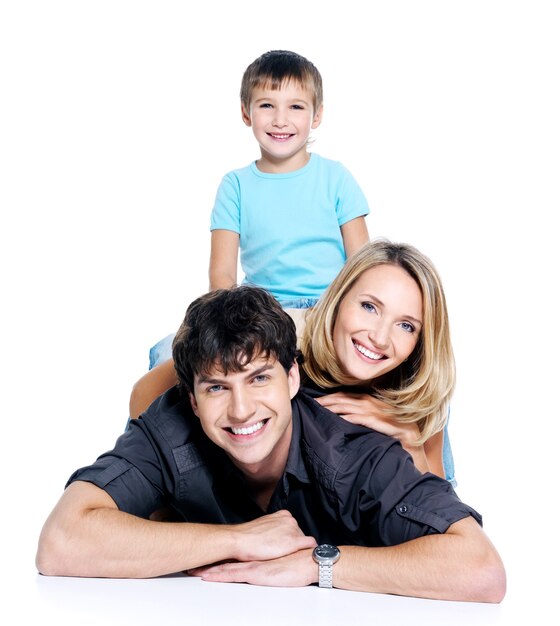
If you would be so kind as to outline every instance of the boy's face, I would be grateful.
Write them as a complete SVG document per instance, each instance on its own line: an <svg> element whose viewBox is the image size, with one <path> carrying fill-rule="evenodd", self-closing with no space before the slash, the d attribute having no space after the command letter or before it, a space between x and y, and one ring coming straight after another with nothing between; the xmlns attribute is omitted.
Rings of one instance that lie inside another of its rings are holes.
<svg viewBox="0 0 560 626"><path fill-rule="evenodd" d="M190 396L192 408L200 420L203 430L211 440L225 451L237 467L251 475L257 475L261 469L269 472L274 469L283 470L287 457L291 439L292 425L291 400L299 389L299 371L296 362L287 373L279 361L259 356L247 364L242 371L225 374L218 365L208 374L202 376L196 375L194 381L194 391Z"/></svg>
<svg viewBox="0 0 560 626"><path fill-rule="evenodd" d="M261 159L258 166L265 171L278 172L293 171L304 166L308 162L307 143L311 130L319 126L322 116L322 104L318 111L313 110L313 95L311 90L294 81L289 81L282 84L280 89L274 90L269 87L259 87L254 89L249 112L242 105L242 116L246 125L251 127L261 149Z"/></svg>

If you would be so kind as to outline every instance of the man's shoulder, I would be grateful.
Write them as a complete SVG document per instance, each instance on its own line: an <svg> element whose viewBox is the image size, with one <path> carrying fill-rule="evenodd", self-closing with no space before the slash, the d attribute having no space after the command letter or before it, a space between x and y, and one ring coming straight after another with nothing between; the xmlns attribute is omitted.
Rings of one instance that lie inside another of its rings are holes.
<svg viewBox="0 0 560 626"><path fill-rule="evenodd" d="M200 429L199 421L193 413L188 398L180 392L178 388L174 387L164 393L153 401L146 411L142 414L140 422L145 429L166 441L171 448L182 445L198 433Z"/></svg>
<svg viewBox="0 0 560 626"><path fill-rule="evenodd" d="M323 407L315 400L321 393L311 389L302 389L296 397L301 431L302 450L306 456L320 462L324 469L329 468L329 472L335 476L358 464L365 462L370 463L380 458L390 449L396 446L400 447L395 439L378 432L362 426L350 423L331 411Z"/></svg>

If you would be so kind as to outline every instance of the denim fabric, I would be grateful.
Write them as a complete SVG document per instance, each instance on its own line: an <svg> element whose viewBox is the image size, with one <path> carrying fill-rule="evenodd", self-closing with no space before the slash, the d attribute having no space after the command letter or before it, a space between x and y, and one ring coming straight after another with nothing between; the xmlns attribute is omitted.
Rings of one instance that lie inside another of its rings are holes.
<svg viewBox="0 0 560 626"><path fill-rule="evenodd" d="M457 482L455 476L455 472L454 461L449 437L448 428L450 414L448 412L448 418L444 429L443 448L443 465L446 479L450 482L453 487L457 487Z"/></svg>
<svg viewBox="0 0 560 626"><path fill-rule="evenodd" d="M279 302L284 309L292 308L297 309L305 309L313 307L319 300L316 298L296 298L292 299L278 299Z"/></svg>
<svg viewBox="0 0 560 626"><path fill-rule="evenodd" d="M149 370L153 369L155 366L172 358L172 344L175 334L170 334L155 344L149 351Z"/></svg>

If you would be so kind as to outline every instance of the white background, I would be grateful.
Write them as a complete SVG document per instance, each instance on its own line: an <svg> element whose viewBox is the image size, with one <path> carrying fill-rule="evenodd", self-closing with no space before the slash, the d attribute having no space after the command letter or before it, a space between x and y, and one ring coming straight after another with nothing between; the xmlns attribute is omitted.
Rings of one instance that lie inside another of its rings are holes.
<svg viewBox="0 0 560 626"><path fill-rule="evenodd" d="M301 2L28 1L0 3L0 209L2 392L2 577L14 606L34 610L47 622L48 587L38 585L33 561L39 531L71 472L110 447L125 425L130 386L146 370L149 346L178 327L188 303L207 289L210 211L221 175L258 157L257 144L239 116L238 90L243 69L268 49L292 49L312 59L324 76L325 113L312 150L343 162L359 181L370 202L369 234L412 243L432 258L440 271L447 291L458 370L458 386L452 407L451 433L461 497L484 514L485 528L503 556L509 575L509 593L499 609L477 617L476 623L511 623L518 616L546 624L559 578L542 570L558 561L558 334L558 227L560 155L560 20L556 2L527 1Z"/></svg>

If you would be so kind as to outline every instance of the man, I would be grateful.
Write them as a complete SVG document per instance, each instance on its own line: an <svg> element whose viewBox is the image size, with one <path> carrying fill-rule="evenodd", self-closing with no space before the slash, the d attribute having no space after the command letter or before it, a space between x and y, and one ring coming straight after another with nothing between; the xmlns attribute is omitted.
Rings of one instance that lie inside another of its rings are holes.
<svg viewBox="0 0 560 626"><path fill-rule="evenodd" d="M299 389L295 328L291 319L270 295L258 288L240 287L208 293L191 304L174 342L173 353L180 385L158 398L144 415L92 466L78 470L44 526L39 543L37 565L40 572L49 575L112 577L150 577L186 570L207 580L285 586L303 586L319 582L321 586L444 599L500 602L505 592L505 575L501 559L479 526L480 515L459 500L447 482L431 474L420 474L397 440L346 422L325 409ZM169 508L182 523L150 519L156 511Z"/></svg>

